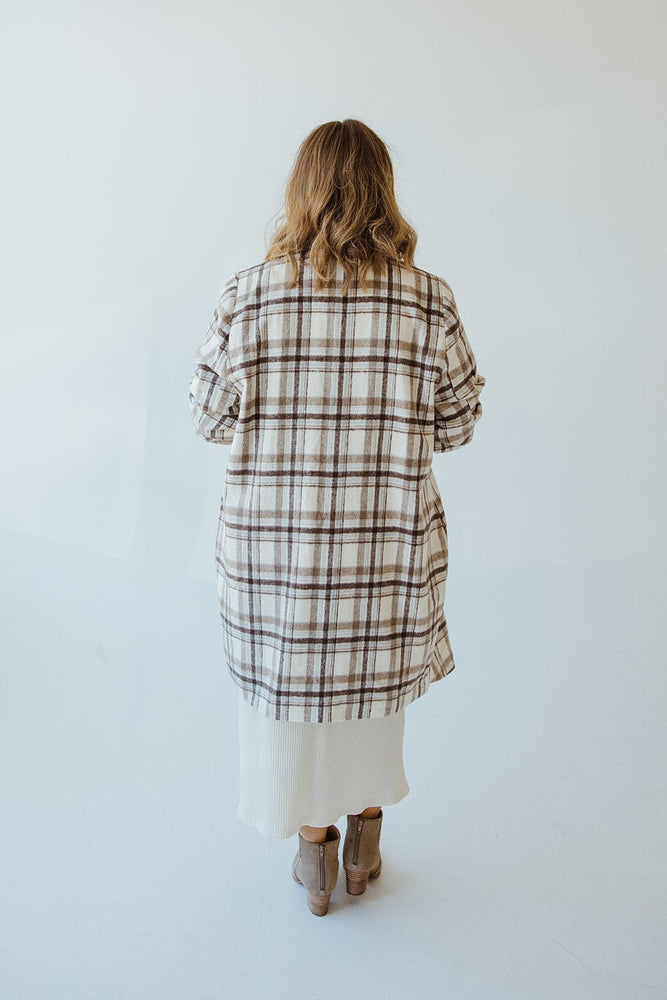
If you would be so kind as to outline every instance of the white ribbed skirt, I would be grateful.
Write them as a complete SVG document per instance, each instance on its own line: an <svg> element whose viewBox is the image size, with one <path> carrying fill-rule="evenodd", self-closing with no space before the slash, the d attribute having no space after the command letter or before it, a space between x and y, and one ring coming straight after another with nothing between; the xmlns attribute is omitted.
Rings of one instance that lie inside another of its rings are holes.
<svg viewBox="0 0 667 1000"><path fill-rule="evenodd" d="M238 818L256 827L261 834L273 838L287 838L296 834L302 825L327 826L348 813L357 813L369 806L394 804L406 796L409 790L403 763L405 708L384 717L317 723L276 720L265 716L247 702L239 688L239 751Z"/></svg>

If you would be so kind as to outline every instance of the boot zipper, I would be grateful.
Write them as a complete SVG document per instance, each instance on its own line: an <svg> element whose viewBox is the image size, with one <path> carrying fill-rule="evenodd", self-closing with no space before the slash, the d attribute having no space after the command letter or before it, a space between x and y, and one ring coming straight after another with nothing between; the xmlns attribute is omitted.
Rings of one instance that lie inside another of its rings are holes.
<svg viewBox="0 0 667 1000"><path fill-rule="evenodd" d="M364 822L363 818L357 818L357 827L355 839L354 843L352 863L356 865L358 861L358 857L360 844L360 840Z"/></svg>
<svg viewBox="0 0 667 1000"><path fill-rule="evenodd" d="M318 845L319 847L319 861L320 883L320 891L324 891L325 887L325 877L324 854L324 843L322 843Z"/></svg>

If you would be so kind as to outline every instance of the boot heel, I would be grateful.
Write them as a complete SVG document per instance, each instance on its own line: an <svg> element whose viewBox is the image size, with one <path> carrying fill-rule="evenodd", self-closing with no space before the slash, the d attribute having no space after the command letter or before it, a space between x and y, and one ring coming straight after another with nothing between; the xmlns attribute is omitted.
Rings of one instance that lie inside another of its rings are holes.
<svg viewBox="0 0 667 1000"><path fill-rule="evenodd" d="M310 911L315 915L319 916L326 915L328 911L330 900L330 894L326 895L308 896L307 900Z"/></svg>
<svg viewBox="0 0 667 1000"><path fill-rule="evenodd" d="M348 894L357 895L363 894L366 890L369 876L369 872L346 870L346 889Z"/></svg>

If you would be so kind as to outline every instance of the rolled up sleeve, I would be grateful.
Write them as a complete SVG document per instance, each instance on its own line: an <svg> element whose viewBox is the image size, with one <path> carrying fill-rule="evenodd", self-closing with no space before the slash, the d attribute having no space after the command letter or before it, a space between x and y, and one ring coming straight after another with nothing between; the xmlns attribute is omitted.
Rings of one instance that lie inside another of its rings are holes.
<svg viewBox="0 0 667 1000"><path fill-rule="evenodd" d="M460 318L456 304L452 296L447 304L448 319L443 328L445 364L443 368L440 381L436 383L434 399L435 412L434 421L434 452L451 451L464 445L472 439L475 426L482 415L482 405L479 398L486 381L485 377L478 373L476 359Z"/></svg>
<svg viewBox="0 0 667 1000"><path fill-rule="evenodd" d="M208 441L219 443L232 443L241 405L239 391L230 379L228 349L229 334L237 296L238 280L236 272L226 281L217 303L212 320L204 339L195 354L196 368L188 383L188 400L195 433Z"/></svg>

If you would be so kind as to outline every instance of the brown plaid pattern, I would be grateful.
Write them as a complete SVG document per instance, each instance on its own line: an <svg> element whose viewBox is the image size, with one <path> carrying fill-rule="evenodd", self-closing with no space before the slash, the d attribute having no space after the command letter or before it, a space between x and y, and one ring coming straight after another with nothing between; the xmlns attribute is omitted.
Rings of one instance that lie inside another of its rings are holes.
<svg viewBox="0 0 667 1000"><path fill-rule="evenodd" d="M353 285L342 295L343 269L339 264L335 283L316 293L310 261L306 260L297 285L290 290L287 258L247 266L229 277L221 293L189 383L188 396L195 432L209 441L230 444L216 539L218 595L228 669L247 700L269 717L315 723L382 716L404 707L455 668L443 606L448 565L447 526L441 498L431 467L433 454L469 443L482 412L479 396L484 385L448 283L423 269L391 264L388 273L371 278L368 292Z"/></svg>

